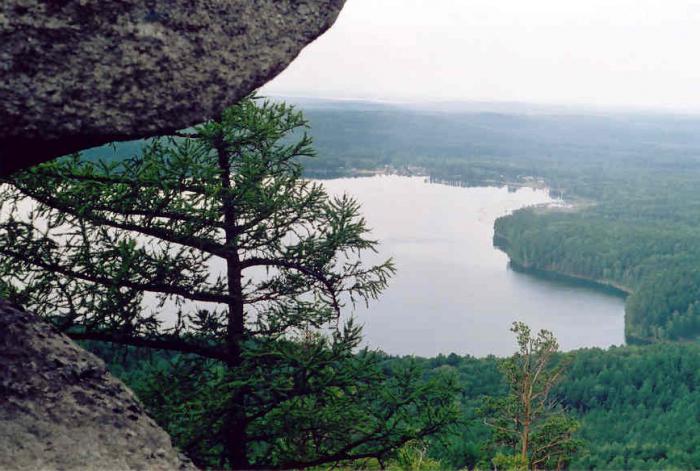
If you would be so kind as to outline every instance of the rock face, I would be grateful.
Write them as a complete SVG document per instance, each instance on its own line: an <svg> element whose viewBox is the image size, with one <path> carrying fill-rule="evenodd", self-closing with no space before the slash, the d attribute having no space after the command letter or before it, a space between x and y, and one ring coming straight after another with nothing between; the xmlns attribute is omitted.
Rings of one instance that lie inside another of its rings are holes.
<svg viewBox="0 0 700 471"><path fill-rule="evenodd" d="M3 0L0 4L0 175L61 155L108 142L161 134L202 122L262 85L283 70L305 46L333 24L346 0Z"/></svg>
<svg viewBox="0 0 700 471"><path fill-rule="evenodd" d="M110 469L195 470L194 466L174 449L167 434L144 413L142 406L126 387L107 372L102 361L81 348L33 315L0 301L0 470L77 469Z"/></svg>

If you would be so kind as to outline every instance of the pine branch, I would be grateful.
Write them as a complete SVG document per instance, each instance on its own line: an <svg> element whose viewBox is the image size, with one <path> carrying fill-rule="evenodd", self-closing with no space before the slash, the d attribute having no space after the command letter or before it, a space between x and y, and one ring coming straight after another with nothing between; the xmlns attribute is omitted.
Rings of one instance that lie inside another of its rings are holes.
<svg viewBox="0 0 700 471"><path fill-rule="evenodd" d="M334 283L326 277L324 273L316 270L311 269L303 265L296 262L280 259L273 259L258 257L252 257L241 261L241 270L259 266L284 268L297 271L318 281L323 284L331 298L331 302L334 310L339 314L341 310L340 302L337 298L337 289Z"/></svg>
<svg viewBox="0 0 700 471"><path fill-rule="evenodd" d="M176 131L169 134L167 134L174 137L178 137L188 139L198 139L202 138L202 135L198 133L188 133Z"/></svg>
<svg viewBox="0 0 700 471"><path fill-rule="evenodd" d="M233 297L226 295L199 291L189 290L183 287L169 285L152 282L142 283L126 280L120 280L119 285L130 289L179 296L189 300L225 304L232 302ZM69 277L105 286L114 286L116 281L108 277L89 274L70 269L55 263L51 263L36 259L27 260L26 253L21 254L8 249L4 247L0 247L0 253L16 259L23 260L25 263Z"/></svg>
<svg viewBox="0 0 700 471"><path fill-rule="evenodd" d="M349 444L338 451L332 454L308 461L303 461L289 462L281 464L278 469L286 470L291 469L303 469L331 463L335 463L343 461L353 461L370 458L379 458L401 447L410 441L428 436L440 431L445 424L439 423L423 429L411 435L405 435L387 444L378 450L361 453L352 453L352 449L356 448L374 440L380 440L389 438L387 434L376 435L370 434ZM376 429L374 433L378 433L382 429Z"/></svg>
<svg viewBox="0 0 700 471"><path fill-rule="evenodd" d="M145 348L174 351L199 355L211 359L223 361L227 361L228 357L222 349L189 343L179 338L154 338L156 339L137 337L133 337L103 332L65 332L72 340L84 340L99 341Z"/></svg>
<svg viewBox="0 0 700 471"><path fill-rule="evenodd" d="M72 205L58 202L58 200L40 196L25 189L19 189L22 193L34 199L40 203L53 209L80 219L88 219L93 223L97 225L107 226L122 230L141 234L157 238L166 241L200 250L207 253L224 258L227 256L228 252L224 246L210 239L189 235L179 234L173 231L157 227L149 227L142 225L130 223L119 222L103 216L98 215L91 211L88 213L82 213Z"/></svg>
<svg viewBox="0 0 700 471"><path fill-rule="evenodd" d="M86 175L75 173L59 173L48 170L40 166L31 170L31 177L42 177L46 179L53 179L59 181L70 181L70 180L112 185L118 184L138 188L163 188L163 182L159 181L135 180L131 178L111 175L97 174ZM207 187L201 185L191 184L184 182L179 182L177 188L181 192L190 192L200 194L207 194ZM16 187L18 186L18 182L11 178L9 179L0 179L0 183L7 183Z"/></svg>

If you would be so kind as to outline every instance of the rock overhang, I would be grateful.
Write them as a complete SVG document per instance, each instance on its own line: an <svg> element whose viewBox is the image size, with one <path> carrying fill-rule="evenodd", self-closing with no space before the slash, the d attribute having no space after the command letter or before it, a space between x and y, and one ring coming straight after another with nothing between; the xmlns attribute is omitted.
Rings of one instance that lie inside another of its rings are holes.
<svg viewBox="0 0 700 471"><path fill-rule="evenodd" d="M41 0L4 0L0 7L0 175L66 154L113 141L135 139L167 133L196 124L216 115L284 70L306 45L328 29L335 21L346 0L210 0L193 2L189 0L64 0L48 2Z"/></svg>

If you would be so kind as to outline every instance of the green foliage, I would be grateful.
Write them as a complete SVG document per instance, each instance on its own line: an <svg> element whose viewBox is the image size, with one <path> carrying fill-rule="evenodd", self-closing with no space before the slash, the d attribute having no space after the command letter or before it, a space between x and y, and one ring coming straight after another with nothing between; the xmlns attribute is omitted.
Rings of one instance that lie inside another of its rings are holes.
<svg viewBox="0 0 700 471"><path fill-rule="evenodd" d="M700 411L697 404L700 399L700 346L693 344L660 344L651 346L617 348L606 351L595 349L578 352L571 365L567 381L563 382L557 393L563 404L581 418L582 425L580 436L589 443L587 454L579 458L575 466L588 469L639 469L680 468L693 469L700 466L700 456L697 452L700 434L697 418Z"/></svg>
<svg viewBox="0 0 700 471"><path fill-rule="evenodd" d="M509 387L508 395L486 398L482 412L492 430L492 441L497 451L508 450L507 454L498 453L492 462L495 468L504 467L518 469L550 469L559 468L568 464L581 446L581 442L572 437L579 427L578 422L569 417L551 401L550 392L561 381L564 368L563 363L554 364L553 360L558 348L558 343L551 332L543 330L533 337L528 326L520 322L515 322L511 330L517 337L518 351L511 357L502 361L499 367Z"/></svg>
<svg viewBox="0 0 700 471"><path fill-rule="evenodd" d="M443 469L442 464L438 461L428 457L428 445L420 441L414 441L406 444L398 451L397 456L392 466L390 465L388 469L397 469L403 471L434 471Z"/></svg>
<svg viewBox="0 0 700 471"><path fill-rule="evenodd" d="M220 363L189 356L177 356L167 361L160 357L158 362L144 362L122 375L143 401L156 420L168 430L174 440L195 462L216 467L222 451L221 439L217 436L224 426L223 419L229 406L227 399L239 386L240 376L245 376L248 383L257 386L254 395L277 394L279 402L256 407L252 401L247 409L250 417L261 417L251 422L248 438L255 441L250 454L251 462L265 462L268 467L293 466L298 462L308 466L317 461L325 462L329 456L355 455L360 460L379 455L384 461L396 455L400 459L402 455L395 450L410 441L421 440L428 435L446 431L459 412L454 398L458 388L453 376L441 374L425 381L420 367L410 362L385 366L383 356L364 350L353 352L360 340L359 329L354 328L352 342L344 344L313 334L300 342L279 341L251 351L267 354L275 349L285 361L260 365L232 376ZM279 392L289 390L286 396Z"/></svg>
<svg viewBox="0 0 700 471"><path fill-rule="evenodd" d="M563 356L569 361L564 379L552 390L551 399L565 409L569 418L581 424L573 438L585 442L585 449L577 454L568 467L572 469L696 469L700 467L700 385L700 345L692 343L661 344L621 347L606 349L586 349L557 355L556 361ZM496 454L513 457L514 453L482 446L490 440L492 431L477 412L482 407L484 396L499 397L507 396L507 386L499 370L499 360L492 357L480 359L452 355L417 360L432 373L447 369L456 375L462 388L461 398L464 422L451 436L430 441L429 455L450 469L477 468L481 469L493 466ZM566 428L566 422L555 426Z"/></svg>
<svg viewBox="0 0 700 471"><path fill-rule="evenodd" d="M512 455L506 455L498 452L495 457L490 461L493 466L493 469L499 470L516 471L525 471L529 470L527 460L518 454Z"/></svg>
<svg viewBox="0 0 700 471"><path fill-rule="evenodd" d="M12 295L12 290L11 286L5 283L0 280L0 298L8 300L11 299Z"/></svg>
<svg viewBox="0 0 700 471"><path fill-rule="evenodd" d="M201 465L216 466L224 452L223 443L217 436L223 428L223 414L231 391L226 384L227 371L220 363L198 357L177 355L171 359L159 358L152 362L145 362L136 369L130 369L122 377L132 388L144 403L151 416L163 427L167 430L176 445L195 462Z"/></svg>
<svg viewBox="0 0 700 471"><path fill-rule="evenodd" d="M16 175L3 186L0 203L7 211L0 225L0 276L16 297L74 338L178 353L170 364L157 363L152 371L140 373L133 383L155 415L200 466L219 468L279 467L302 468L372 458L387 458L406 443L439 432L456 420L455 385L448 378L424 381L417 366L403 365L386 378L375 354L357 351L362 331L351 322L340 322L344 306L378 298L395 269L391 260L370 267L362 263L362 254L376 249L357 202L349 196L330 197L320 184L303 179L299 159L315 155L302 114L285 104L248 98L224 112L220 118L169 138L154 139L134 158L104 162L75 156L46 164Z"/></svg>
<svg viewBox="0 0 700 471"><path fill-rule="evenodd" d="M76 325L90 325L103 331L128 335L185 335L223 338L227 320L222 309L177 309L177 325L168 331L157 316L147 314L142 302L144 292L156 293L160 308L170 303L181 306L183 300L226 305L231 300L225 276L219 276L221 260L227 261L232 244L249 257L241 262L240 271L270 269L267 277L247 277L244 295L255 315L256 330L274 335L335 320L345 296L364 302L377 296L394 270L391 261L372 267L363 267L356 254L374 248L376 242L366 237L368 231L356 201L348 197L330 198L319 184L300 179L301 169L295 158L314 155L310 139L305 135L291 145L280 140L306 124L301 114L286 106L248 100L225 112L221 123L211 122L198 127L194 139L157 139L139 156L124 161L108 163L85 161L78 156L43 165L14 177L2 195L3 205L13 209L2 225L3 280L20 290L31 290L30 305L42 314L60 317ZM26 219L20 206L31 199L35 208ZM224 222L225 202L231 202L233 217ZM221 174L229 175L227 185L221 181ZM300 240L287 240L294 233Z"/></svg>
<svg viewBox="0 0 700 471"><path fill-rule="evenodd" d="M632 292L626 303L626 335L629 342L641 342L695 338L700 332L700 248L697 242L697 229L691 226L669 226L665 223L649 220L634 223L628 220L612 221L599 215L602 210L597 208L570 213L544 212L531 209L518 211L514 215L500 219L495 223L500 245L506 250L513 263L525 268L557 272L622 287Z"/></svg>

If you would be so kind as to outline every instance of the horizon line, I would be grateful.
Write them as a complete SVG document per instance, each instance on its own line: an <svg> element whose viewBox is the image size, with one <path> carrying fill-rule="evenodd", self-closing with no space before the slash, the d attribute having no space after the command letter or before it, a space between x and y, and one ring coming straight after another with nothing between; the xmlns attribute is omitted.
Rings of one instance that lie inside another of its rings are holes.
<svg viewBox="0 0 700 471"><path fill-rule="evenodd" d="M331 102L364 103L400 106L441 105L471 105L510 106L539 108L540 112L547 109L572 112L581 111L597 114L615 113L656 114L683 116L700 116L700 107L684 108L674 106L650 105L592 104L569 102L570 103L559 102L555 103L547 102L512 100L453 98L384 98L353 96L315 95L300 93L271 92L263 95L272 98L311 100ZM538 111L533 108L532 112Z"/></svg>

